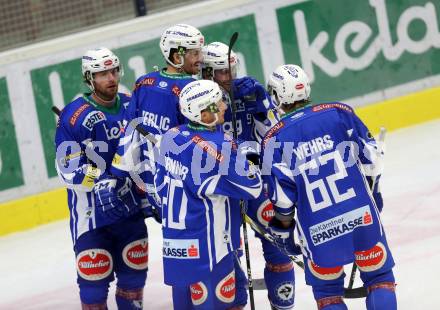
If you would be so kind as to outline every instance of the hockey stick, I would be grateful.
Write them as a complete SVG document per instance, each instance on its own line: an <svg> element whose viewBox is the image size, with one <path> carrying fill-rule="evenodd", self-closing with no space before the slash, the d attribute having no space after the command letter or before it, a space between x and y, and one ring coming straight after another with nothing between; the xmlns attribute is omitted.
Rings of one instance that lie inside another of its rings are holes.
<svg viewBox="0 0 440 310"><path fill-rule="evenodd" d="M251 310L255 310L255 306L253 288L252 275L250 262L249 245L248 240L247 227L245 219L245 208L244 201L240 199L240 207L242 215L243 221L243 238L245 254L247 270L249 293ZM231 54L232 48L235 44L237 40L239 33L235 31L231 36L228 48L228 71L230 84L229 91L229 95L231 103L232 116L233 138L236 140L238 136L237 128L236 111L237 110L234 98L233 84L233 80L231 68Z"/></svg>
<svg viewBox="0 0 440 310"><path fill-rule="evenodd" d="M61 115L61 111L58 107L54 106L52 106L51 110L59 117Z"/></svg>
<svg viewBox="0 0 440 310"><path fill-rule="evenodd" d="M251 218L247 215L245 215L245 220L251 227L254 230L258 233L265 239L272 243L274 243L274 239L272 235L266 231L265 230L261 225L256 222ZM286 254L290 259L302 269L304 269L304 264L296 255L292 255Z"/></svg>
<svg viewBox="0 0 440 310"><path fill-rule="evenodd" d="M386 128L381 126L378 138L378 149L381 153L382 151L382 146L385 140L386 130ZM356 263L354 261L352 268L349 281L348 288L348 289L352 289L356 275L357 269L358 268ZM376 181L377 176L375 176L372 178L371 191L375 190L374 189L374 188Z"/></svg>

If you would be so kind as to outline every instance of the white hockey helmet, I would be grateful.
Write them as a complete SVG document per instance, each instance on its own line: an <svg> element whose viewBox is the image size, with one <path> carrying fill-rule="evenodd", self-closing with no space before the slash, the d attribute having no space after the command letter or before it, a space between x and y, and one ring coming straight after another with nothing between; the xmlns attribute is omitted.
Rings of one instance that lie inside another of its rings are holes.
<svg viewBox="0 0 440 310"><path fill-rule="evenodd" d="M221 70L229 68L228 63L228 52L229 46L221 42L213 42L203 47L203 55L202 70L211 70L213 75L215 70ZM236 76L237 69L237 65L239 64L238 58L235 52L231 50L230 58L231 66L231 70L233 78Z"/></svg>
<svg viewBox="0 0 440 310"><path fill-rule="evenodd" d="M281 65L270 75L268 83L268 90L269 94L275 97L273 101L279 107L282 105L291 105L298 101L306 100L306 101L310 99L311 90L309 78L302 68L296 65L290 64L285 65Z"/></svg>
<svg viewBox="0 0 440 310"><path fill-rule="evenodd" d="M215 115L215 121L208 124L201 121L201 112L206 109L209 108L211 112L215 113L219 112L217 104L222 98L222 92L218 84L210 80L197 80L199 81L194 81L186 85L182 90L179 97L179 101L181 112L188 119L193 122L207 126L214 126L218 119L217 113Z"/></svg>
<svg viewBox="0 0 440 310"><path fill-rule="evenodd" d="M102 47L97 49L87 51L82 58L82 73L85 80L88 81L88 85L92 90L92 92L94 88L93 83L93 73L95 73L113 69L119 67L120 71L120 76L124 75L122 69L119 59L112 51L107 48Z"/></svg>
<svg viewBox="0 0 440 310"><path fill-rule="evenodd" d="M184 24L177 24L169 28L164 31L161 37L159 45L162 53L167 63L176 68L182 67L184 62L183 59L186 50L193 49L198 49L204 47L204 37L200 31L196 28L190 25ZM177 51L181 58L181 63L177 65L173 63L170 59L173 49Z"/></svg>

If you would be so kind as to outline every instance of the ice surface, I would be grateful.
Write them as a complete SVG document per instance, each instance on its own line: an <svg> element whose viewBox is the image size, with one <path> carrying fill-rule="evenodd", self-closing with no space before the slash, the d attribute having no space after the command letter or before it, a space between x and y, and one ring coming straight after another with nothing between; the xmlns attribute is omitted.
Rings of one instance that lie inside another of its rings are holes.
<svg viewBox="0 0 440 310"><path fill-rule="evenodd" d="M383 219L389 243L397 265L395 269L399 309L438 309L437 293L439 288L440 270L437 265L440 261L440 171L440 121L434 121L387 134L386 146L385 171L381 182L385 203ZM43 310L61 309L65 310L80 309L73 253L67 219L20 233L0 238L0 309L36 309ZM153 221L148 220L149 228L150 255L148 280L144 293L145 309L172 309L170 289L162 283L161 241L161 228ZM305 286L302 271L296 267L296 309L316 309L310 288ZM252 268L254 277L262 277L264 262L258 240L252 237L250 241L251 247ZM257 309L270 309L265 291L256 291L255 296ZM365 309L363 299L345 301L350 309ZM109 293L109 309L116 309L114 298L114 285ZM360 285L359 276L354 286Z"/></svg>

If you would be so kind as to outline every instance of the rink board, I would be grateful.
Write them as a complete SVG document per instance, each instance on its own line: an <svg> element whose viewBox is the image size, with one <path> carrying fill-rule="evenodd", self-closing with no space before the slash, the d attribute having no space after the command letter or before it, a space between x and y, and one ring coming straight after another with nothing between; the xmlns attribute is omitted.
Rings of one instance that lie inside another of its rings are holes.
<svg viewBox="0 0 440 310"><path fill-rule="evenodd" d="M376 104L362 107L357 109L357 113L360 117L375 134L380 127L384 126L390 131L435 119L440 117L440 107L439 103L440 93L440 88L435 88L389 100ZM62 188L1 204L0 205L0 218L6 219L0 227L0 236L27 229L57 220L63 219L68 217L67 197L66 190Z"/></svg>
<svg viewBox="0 0 440 310"><path fill-rule="evenodd" d="M354 107L373 132L383 125L392 130L440 117L439 107L440 63L440 36L438 31L440 3L424 0L371 1L355 2L348 0L321 1L317 0L213 0L204 1L179 8L85 31L0 53L0 158L0 215L4 220L0 228L0 235L29 228L68 216L65 192L55 170L54 137L57 119L51 110L52 105L62 108L85 90L80 72L81 57L85 50L102 46L113 49L119 57L125 73L118 88L123 92L129 92L136 78L152 70L154 65L162 65L164 61L158 46L159 39L164 29L175 23L182 22L198 27L204 34L206 42L219 41L228 42L232 32L239 31L239 38L234 48L240 62L239 75L250 75L263 82L279 64L294 63L301 65L310 77L313 102L330 102L339 100Z"/></svg>

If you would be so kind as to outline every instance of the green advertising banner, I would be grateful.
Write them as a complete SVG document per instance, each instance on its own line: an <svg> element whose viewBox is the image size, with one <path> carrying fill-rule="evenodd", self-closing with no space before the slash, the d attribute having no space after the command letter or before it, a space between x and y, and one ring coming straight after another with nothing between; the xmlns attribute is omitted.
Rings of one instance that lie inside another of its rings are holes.
<svg viewBox="0 0 440 310"><path fill-rule="evenodd" d="M0 128L0 191L19 186L24 184L20 159L16 137L15 128L12 118L11 108L7 86L6 79L1 77L0 82Z"/></svg>
<svg viewBox="0 0 440 310"><path fill-rule="evenodd" d="M317 0L304 2L276 9L285 62L298 64L304 68L311 78L313 86L312 96L314 101L330 101L351 98L434 75L440 74L440 36L438 26L440 10L440 2L421 0L386 0L354 1L344 0L322 1Z"/></svg>
<svg viewBox="0 0 440 310"><path fill-rule="evenodd" d="M32 70L31 76L42 140L48 176L53 177L57 175L54 165L55 156L54 139L56 124L54 115L50 108L54 105L62 106L70 102L78 95L88 89L82 84L81 69L81 59L77 59L57 64ZM264 80L256 26L253 14L200 28L204 35L207 43L214 41L221 41L228 44L230 37L234 31L240 30L240 36L234 50L243 54L244 58L248 60L247 73L259 79ZM119 56L124 69L124 76L121 83L125 89L130 90L136 78L148 72L152 71L154 66L165 67L165 62L159 48L158 39L148 41L113 50Z"/></svg>

